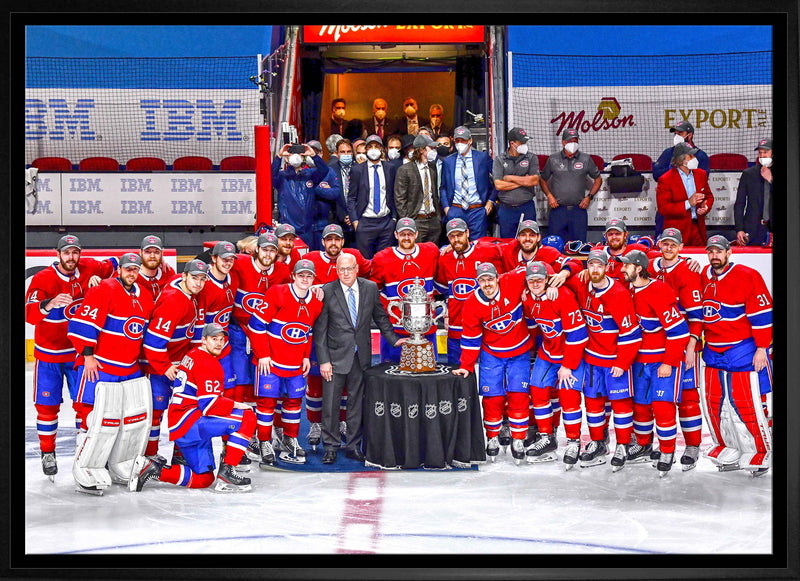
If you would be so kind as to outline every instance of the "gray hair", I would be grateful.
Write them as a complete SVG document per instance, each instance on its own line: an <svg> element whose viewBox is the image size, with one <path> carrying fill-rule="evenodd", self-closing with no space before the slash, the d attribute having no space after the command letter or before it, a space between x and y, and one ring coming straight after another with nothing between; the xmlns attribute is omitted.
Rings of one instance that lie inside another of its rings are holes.
<svg viewBox="0 0 800 581"><path fill-rule="evenodd" d="M344 138L338 134L331 134L327 139L325 143L326 147L329 152L335 152L339 141L340 141Z"/></svg>
<svg viewBox="0 0 800 581"><path fill-rule="evenodd" d="M677 156L672 158L670 163L671 167L676 168L680 167L683 163L684 159L686 158L688 154L681 154Z"/></svg>

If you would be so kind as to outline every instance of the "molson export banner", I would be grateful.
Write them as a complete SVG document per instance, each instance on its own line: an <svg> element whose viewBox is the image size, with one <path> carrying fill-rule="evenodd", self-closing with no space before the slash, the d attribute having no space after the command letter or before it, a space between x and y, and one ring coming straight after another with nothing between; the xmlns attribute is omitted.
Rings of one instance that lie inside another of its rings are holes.
<svg viewBox="0 0 800 581"><path fill-rule="evenodd" d="M484 43L484 27L468 25L320 25L305 25L303 29L303 42L315 44L374 43L403 43L424 44L447 43Z"/></svg>

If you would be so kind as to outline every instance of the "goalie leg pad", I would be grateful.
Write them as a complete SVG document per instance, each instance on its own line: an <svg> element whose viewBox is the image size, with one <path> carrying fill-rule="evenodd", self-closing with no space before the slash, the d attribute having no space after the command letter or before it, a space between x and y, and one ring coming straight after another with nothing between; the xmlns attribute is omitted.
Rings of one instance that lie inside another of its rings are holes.
<svg viewBox="0 0 800 581"><path fill-rule="evenodd" d="M119 383L105 382L98 382L96 386L94 407L86 419L87 427L87 433L76 454L72 472L76 482L86 488L105 488L111 485L111 478L105 467L116 439L120 427L122 414L122 388Z"/></svg>
<svg viewBox="0 0 800 581"><path fill-rule="evenodd" d="M700 399L702 410L709 428L714 446L712 450L708 451L705 455L713 460L725 445L720 428L720 413L722 405L723 393L721 376L724 372L722 370L706 366L703 373L699 375L699 390L701 395Z"/></svg>
<svg viewBox="0 0 800 581"><path fill-rule="evenodd" d="M142 377L119 382L122 390L122 419L120 429L108 460L109 471L113 481L127 484L136 457L144 454L147 447L152 420L152 394L150 382L146 377Z"/></svg>
<svg viewBox="0 0 800 581"><path fill-rule="evenodd" d="M761 399L759 376L754 372L733 372L729 373L730 400L732 412L731 417L733 421L739 449L742 453L738 463L742 469L754 469L768 467L771 458L771 437L767 419L764 414Z"/></svg>

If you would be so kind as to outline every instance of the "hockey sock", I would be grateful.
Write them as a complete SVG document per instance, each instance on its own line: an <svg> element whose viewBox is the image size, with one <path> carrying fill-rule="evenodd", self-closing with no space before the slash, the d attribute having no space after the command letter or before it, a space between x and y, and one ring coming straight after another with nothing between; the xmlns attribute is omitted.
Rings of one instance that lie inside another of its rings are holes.
<svg viewBox="0 0 800 581"><path fill-rule="evenodd" d="M255 432L257 420L255 414L250 410L244 410L242 416L241 420L236 427L234 432L230 433L229 438L225 447L225 455L223 461L232 466L236 466L240 463L252 436Z"/></svg>
<svg viewBox="0 0 800 581"><path fill-rule="evenodd" d="M256 403L257 433L259 441L264 442L271 442L275 409L277 400L276 398L263 397L259 397Z"/></svg>
<svg viewBox="0 0 800 581"><path fill-rule="evenodd" d="M549 397L553 415L552 420L553 429L551 433L555 433L561 422L561 415L562 411L559 396L559 390L557 386L550 387Z"/></svg>
<svg viewBox="0 0 800 581"><path fill-rule="evenodd" d="M275 405L273 421L273 428L278 428L282 430L283 428L282 416L283 400L280 398L278 398Z"/></svg>
<svg viewBox="0 0 800 581"><path fill-rule="evenodd" d="M581 392L571 389L559 389L559 396L562 410L563 424L568 439L579 439L582 419L581 400Z"/></svg>
<svg viewBox="0 0 800 581"><path fill-rule="evenodd" d="M609 426L610 420L612 413L613 407L609 400L607 396L604 396L604 414L605 418L604 422L604 428L607 428Z"/></svg>
<svg viewBox="0 0 800 581"><path fill-rule="evenodd" d="M244 398L247 390L252 390L253 386L251 385L237 385L233 388L234 392L233 400L237 402L244 402Z"/></svg>
<svg viewBox="0 0 800 581"><path fill-rule="evenodd" d="M506 402L504 396L483 396L482 400L482 404L484 419L484 426L486 433L487 439L498 436L502 423L504 409Z"/></svg>
<svg viewBox="0 0 800 581"><path fill-rule="evenodd" d="M678 405L678 411L681 429L687 446L700 446L702 435L702 414L699 399L699 393L696 387L689 389L684 389L681 393L681 401Z"/></svg>
<svg viewBox="0 0 800 581"><path fill-rule="evenodd" d="M309 375L307 378L306 401L306 414L309 423L321 423L322 396L322 376Z"/></svg>
<svg viewBox="0 0 800 581"><path fill-rule="evenodd" d="M525 440L529 423L529 412L528 412L530 397L528 393L518 392L508 392L506 397L510 431L513 439Z"/></svg>
<svg viewBox="0 0 800 581"><path fill-rule="evenodd" d="M82 419L80 414L81 404L77 402L73 402L72 406L75 413L75 426L76 430L80 430Z"/></svg>
<svg viewBox="0 0 800 581"><path fill-rule="evenodd" d="M299 425L301 413L302 402L302 398L285 398L282 403L282 420L284 434L288 437L297 438L299 431Z"/></svg>
<svg viewBox="0 0 800 581"><path fill-rule="evenodd" d="M347 405L347 397L346 386L343 390L342 397L340 403L340 416L339 418L340 422L346 421Z"/></svg>
<svg viewBox="0 0 800 581"><path fill-rule="evenodd" d="M56 438L58 425L58 418L59 406L51 406L39 404L35 404L37 415L37 431L39 439L41 452L50 453L55 451Z"/></svg>
<svg viewBox="0 0 800 581"><path fill-rule="evenodd" d="M76 402L72 405L76 413L76 424L78 424L78 429L84 432L88 431L87 420L88 415L93 409L93 405Z"/></svg>
<svg viewBox="0 0 800 581"><path fill-rule="evenodd" d="M653 442L653 428L654 424L653 417L653 408L650 404L634 403L633 416L633 428L637 443L644 446Z"/></svg>
<svg viewBox="0 0 800 581"><path fill-rule="evenodd" d="M189 467L181 465L175 465L177 466L163 467L158 481L165 482L189 488L207 488L214 480L214 473L210 471L198 474L193 472Z"/></svg>
<svg viewBox="0 0 800 581"><path fill-rule="evenodd" d="M160 434L160 428L161 418L164 410L153 409L153 415L150 434L149 435L147 446L145 452L145 456L152 456L157 454Z"/></svg>
<svg viewBox="0 0 800 581"><path fill-rule="evenodd" d="M553 434L553 411L551 405L550 392L550 388L546 387L542 388L530 387L531 397L534 409L535 424L539 433Z"/></svg>
<svg viewBox="0 0 800 581"><path fill-rule="evenodd" d="M772 418L769 413L767 401L767 394L762 394L761 397L762 409L765 417L768 418L768 424L771 429L772 426Z"/></svg>
<svg viewBox="0 0 800 581"><path fill-rule="evenodd" d="M614 427L617 444L629 444L633 429L633 402L632 398L625 398L617 400L611 400L611 405L613 412Z"/></svg>
<svg viewBox="0 0 800 581"><path fill-rule="evenodd" d="M677 434L676 413L676 404L672 402L660 401L654 401L652 405L652 410L655 417L656 429L659 442L660 451L664 453L673 453L675 449L676 438Z"/></svg>
<svg viewBox="0 0 800 581"><path fill-rule="evenodd" d="M604 432L606 424L605 401L603 397L593 398L589 397L585 397L585 406L587 423L591 440L599 441L604 439Z"/></svg>

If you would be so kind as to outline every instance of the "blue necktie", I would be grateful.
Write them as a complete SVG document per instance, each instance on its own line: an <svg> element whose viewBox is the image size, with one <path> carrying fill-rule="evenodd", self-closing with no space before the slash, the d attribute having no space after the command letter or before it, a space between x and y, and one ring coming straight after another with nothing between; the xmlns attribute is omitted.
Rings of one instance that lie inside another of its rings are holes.
<svg viewBox="0 0 800 581"><path fill-rule="evenodd" d="M354 289L351 286L348 290L348 303L350 314L354 328L356 327L357 323L357 308L356 306Z"/></svg>
<svg viewBox="0 0 800 581"><path fill-rule="evenodd" d="M381 209L381 199L380 192L381 188L380 183L380 178L378 172L379 164L376 163L373 167L374 167L374 183L373 187L374 191L373 198L373 210L377 217L380 213Z"/></svg>

